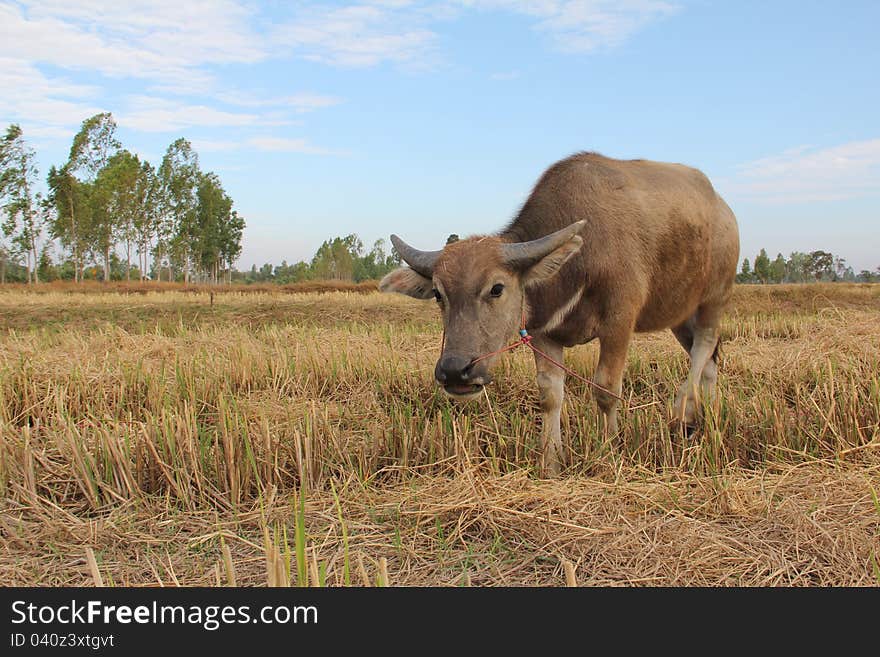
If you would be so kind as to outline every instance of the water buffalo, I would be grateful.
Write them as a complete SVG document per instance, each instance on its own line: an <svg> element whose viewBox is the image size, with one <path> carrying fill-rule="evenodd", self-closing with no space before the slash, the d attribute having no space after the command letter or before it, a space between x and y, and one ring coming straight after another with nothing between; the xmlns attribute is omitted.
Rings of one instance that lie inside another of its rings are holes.
<svg viewBox="0 0 880 657"><path fill-rule="evenodd" d="M720 320L731 293L739 255L739 238L736 217L702 172L684 165L643 160L616 160L594 153L578 153L553 165L543 174L514 220L497 235L472 237L446 245L442 250L419 251L394 235L391 240L406 265L386 275L379 289L437 301L442 313L445 339L434 377L452 399L476 397L491 380L489 368L495 357L481 358L508 343L523 321L537 348L561 363L564 348L600 339L600 356L593 380L611 393L594 390L608 432L617 432L617 409L628 348L633 333L669 328L690 356L690 370L675 399L676 419L689 427L697 421L702 397L711 398L715 391ZM542 413L541 464L544 474L557 475L563 462L560 426L564 371L536 353L536 367Z"/></svg>

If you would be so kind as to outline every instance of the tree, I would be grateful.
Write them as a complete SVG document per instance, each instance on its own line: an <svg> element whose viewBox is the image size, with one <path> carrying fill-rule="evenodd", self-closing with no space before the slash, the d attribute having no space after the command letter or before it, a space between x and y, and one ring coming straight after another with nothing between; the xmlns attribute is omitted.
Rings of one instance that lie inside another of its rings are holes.
<svg viewBox="0 0 880 657"><path fill-rule="evenodd" d="M810 279L810 256L801 252L791 252L786 264L786 282L795 283L805 282Z"/></svg>
<svg viewBox="0 0 880 657"><path fill-rule="evenodd" d="M820 250L809 253L809 271L816 281L824 280L832 280L834 275L833 268L833 254Z"/></svg>
<svg viewBox="0 0 880 657"><path fill-rule="evenodd" d="M68 162L72 173L82 172L88 180L94 180L97 176L99 171L105 167L114 153L121 148L121 144L116 138L115 134L117 126L110 112L97 114L83 121L80 130L74 138L69 155Z"/></svg>
<svg viewBox="0 0 880 657"><path fill-rule="evenodd" d="M194 247L198 237L197 226L197 194L200 177L198 157L187 139L179 138L168 147L159 170L162 187L164 204L164 220L158 241L158 251L160 255L167 254L173 263L182 268L185 282L189 282Z"/></svg>
<svg viewBox="0 0 880 657"><path fill-rule="evenodd" d="M145 278L149 269L149 257L152 251L152 242L159 235L162 204L162 186L155 170L149 162L143 161L136 182L136 198L137 212L135 213L133 229L136 237L139 267L141 279Z"/></svg>
<svg viewBox="0 0 880 657"><path fill-rule="evenodd" d="M90 233L104 260L104 280L109 281L111 277L111 252L120 238L125 243L126 255L126 280L130 280L131 260L131 247L136 239L135 224L140 208L138 196L138 179L141 173L141 164L138 158L127 150L121 150L109 158L99 172L95 180L92 196L92 219Z"/></svg>
<svg viewBox="0 0 880 657"><path fill-rule="evenodd" d="M833 260L833 281L855 282L856 278L852 267L848 266L845 259L841 257L835 256Z"/></svg>
<svg viewBox="0 0 880 657"><path fill-rule="evenodd" d="M754 264L754 276L760 283L765 284L770 280L770 261L765 249L762 248L757 256L756 256Z"/></svg>
<svg viewBox="0 0 880 657"><path fill-rule="evenodd" d="M394 251L390 252L386 251L386 244L385 240L380 238L374 244L370 252L361 258L360 276L355 275L355 281L372 280L380 279L399 265L399 259Z"/></svg>
<svg viewBox="0 0 880 657"><path fill-rule="evenodd" d="M72 173L68 162L60 168L52 166L47 177L49 192L48 201L54 205L55 210L52 221L49 225L49 232L52 237L59 240L64 247L70 251L73 265L73 277L75 281L80 281L83 264L83 255L87 249L87 244L80 224L87 225L90 216L89 199L90 184L80 182Z"/></svg>
<svg viewBox="0 0 880 657"><path fill-rule="evenodd" d="M25 143L20 125L12 124L8 129L0 144L0 197L6 217L2 225L3 233L11 239L13 250L25 256L28 282L38 282L38 260L36 244L42 230L41 216L38 208L40 196L34 196L37 173L34 151Z"/></svg>
<svg viewBox="0 0 880 657"><path fill-rule="evenodd" d="M769 280L773 283L780 283L784 282L786 274L786 262L784 256L780 253L778 253L774 261L769 265Z"/></svg>
<svg viewBox="0 0 880 657"><path fill-rule="evenodd" d="M95 244L89 244L89 237L102 234L102 230L89 225L93 216L91 204L91 187L98 174L121 146L115 136L116 124L111 113L99 113L83 121L73 140L67 162L60 167L51 167L48 177L50 198L56 210L55 220L51 227L51 235L60 239L63 245L71 251L74 267L74 281L81 281L84 265L84 253Z"/></svg>
<svg viewBox="0 0 880 657"><path fill-rule="evenodd" d="M232 200L225 192L216 173L200 174L197 195L197 205L196 214L197 222L194 247L198 263L204 273L210 276L212 282L217 283L223 259L221 252L224 238L224 227L230 222L232 211Z"/></svg>
<svg viewBox="0 0 880 657"><path fill-rule="evenodd" d="M446 245L459 241L459 235L454 233L449 235L446 241Z"/></svg>
<svg viewBox="0 0 880 657"><path fill-rule="evenodd" d="M43 281L49 281L56 280L58 277L57 269L54 265L52 261L51 247L52 243L48 241L43 247L41 251L38 265L38 269L40 277Z"/></svg>
<svg viewBox="0 0 880 657"><path fill-rule="evenodd" d="M385 240L380 238L374 242L373 246L369 252L365 254L355 258L354 274L353 277L355 282L359 282L365 280L371 280L381 278L388 270L386 263L387 257L385 250Z"/></svg>
<svg viewBox="0 0 880 657"><path fill-rule="evenodd" d="M311 267L314 278L321 280L354 280L355 262L360 256L362 248L362 243L356 235L352 234L343 238L337 237L322 243L312 260Z"/></svg>
<svg viewBox="0 0 880 657"><path fill-rule="evenodd" d="M748 283L753 281L753 277L750 264L748 259L744 257L742 264L740 273L736 277L736 281L739 283Z"/></svg>
<svg viewBox="0 0 880 657"><path fill-rule="evenodd" d="M275 268L274 274L274 278L277 283L282 284L295 283L311 279L311 269L307 263L301 261L289 266L286 261L282 261L282 265Z"/></svg>
<svg viewBox="0 0 880 657"><path fill-rule="evenodd" d="M243 230L246 224L245 219L237 211L233 209L224 223L220 228L219 237L219 255L220 261L226 269L227 279L227 283L231 283L232 269L235 261L241 255Z"/></svg>
<svg viewBox="0 0 880 657"><path fill-rule="evenodd" d="M311 261L310 267L315 278L319 280L328 280L342 278L342 270L353 268L351 263L341 263L337 262L337 256L334 252L333 245L334 241L339 242L338 237L333 240L325 240L317 250Z"/></svg>
<svg viewBox="0 0 880 657"><path fill-rule="evenodd" d="M110 276L110 252L113 241L113 229L110 196L111 192L110 185L102 176L96 183L91 183L89 189L89 219L87 223L80 222L80 228L91 262L96 262L103 260L103 269L102 280L108 283Z"/></svg>

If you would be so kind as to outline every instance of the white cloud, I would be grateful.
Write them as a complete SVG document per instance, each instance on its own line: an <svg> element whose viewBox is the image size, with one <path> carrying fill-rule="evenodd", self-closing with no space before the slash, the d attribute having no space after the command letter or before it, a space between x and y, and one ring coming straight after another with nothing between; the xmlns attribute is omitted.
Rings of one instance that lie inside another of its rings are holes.
<svg viewBox="0 0 880 657"><path fill-rule="evenodd" d="M104 110L93 101L97 91L94 87L74 83L61 78L49 78L32 65L20 59L0 57L0 115L7 120L20 123L27 137L38 137L54 139L70 137L84 119Z"/></svg>
<svg viewBox="0 0 880 657"><path fill-rule="evenodd" d="M259 114L227 112L199 104L188 104L165 99L146 96L133 96L128 99L129 109L116 115L117 122L122 127L148 132L164 132L179 131L193 126L212 127L234 127L264 125L264 119Z"/></svg>
<svg viewBox="0 0 880 657"><path fill-rule="evenodd" d="M30 0L25 2L0 4L0 54L74 70L96 71L108 76L156 79L171 84L185 85L192 89L203 88L210 84L211 76L200 68L208 64L235 62L255 62L265 58L268 53L257 45L262 43L249 28L250 10L230 0L158 1L134 0L118 3L109 3L98 0Z"/></svg>
<svg viewBox="0 0 880 657"><path fill-rule="evenodd" d="M839 200L880 194L880 138L862 141L855 141L831 147L821 148L802 146L740 165L737 177L728 184L731 193L746 199L776 203L823 201Z"/></svg>
<svg viewBox="0 0 880 657"><path fill-rule="evenodd" d="M186 103L160 98L143 96L131 98L127 109L111 107L120 126L147 132L177 131L194 126L212 127L292 124L286 115L305 113L341 103L338 97L306 92L266 98L225 88L218 92L212 67L228 63L256 63L269 55L267 43L251 26L256 22L252 8L236 0L129 0L117 4L96 0L55 0L0 2L0 112L31 127L30 134L56 138L68 138L84 118L103 110L95 101L103 97L103 88L78 84L43 73L53 67L88 75L103 86L98 76L153 80L152 89L162 94L199 95L199 101ZM215 103L219 102L249 110L244 112Z"/></svg>
<svg viewBox="0 0 880 657"><path fill-rule="evenodd" d="M387 62L402 64L423 60L430 55L437 35L426 27L418 13L411 11L411 2L376 2L329 8L318 6L300 10L293 20L276 29L273 41L290 47L308 60L344 67L368 67Z"/></svg>
<svg viewBox="0 0 880 657"><path fill-rule="evenodd" d="M558 49L568 52L585 52L618 45L649 24L677 12L679 5L662 0L445 0L427 2L384 0L367 0L342 6L325 7L316 2L300 9L292 19L275 30L273 41L291 48L300 56L310 60L343 67L369 67L388 62L413 66L430 64L436 57L440 37L431 27L438 22L454 20L474 11L514 13L532 18L536 31L547 35Z"/></svg>
<svg viewBox="0 0 880 657"><path fill-rule="evenodd" d="M676 13L681 8L673 3L660 0L460 0L461 6L487 10L504 10L536 19L535 29L548 35L557 47L566 52L588 52L599 48L618 46L642 28L655 21Z"/></svg>
<svg viewBox="0 0 880 657"><path fill-rule="evenodd" d="M130 0L113 4L99 0L0 0L0 113L50 139L70 136L85 117L110 108L121 126L147 132L179 131L193 126L216 127L268 126L297 123L287 117L327 108L344 101L336 96L310 92L269 95L227 88L214 75L219 64L253 64L271 58L296 56L341 67L368 67L386 63L421 69L436 61L441 43L433 27L475 11L505 11L527 16L563 50L584 50L620 42L645 24L675 11L675 6L659 0L542 0L361 0L332 5L310 1L295 4L291 20L268 26L259 6L244 0ZM91 84L104 86L106 77L151 81L150 88L163 95L198 96L198 100L185 102L146 96L134 97L125 109L103 107L113 98L96 86L79 84L56 74L56 69L87 75ZM263 143L260 148L310 149L294 140L286 144ZM501 71L491 77L496 80L513 80L519 73Z"/></svg>
<svg viewBox="0 0 880 657"><path fill-rule="evenodd" d="M34 126L25 123L23 129L26 139L34 138L49 141L47 142L65 141L70 139L76 134L76 130L73 126L67 127L42 125Z"/></svg>
<svg viewBox="0 0 880 657"><path fill-rule="evenodd" d="M346 67L367 67L387 62L416 66L428 64L436 55L439 38L431 26L475 10L510 12L532 18L538 31L546 33L561 50L579 52L619 44L647 24L678 11L676 4L662 0L440 0L417 2L405 0L365 0L332 6L317 2L296 3L292 19L277 26L266 27L254 6L240 0L133 0L112 4L101 0L25 0L21 2L0 2L0 55L69 69L98 72L106 76L154 79L163 89L189 93L210 90L215 80L208 67L229 63L253 63L291 52L310 60Z"/></svg>
<svg viewBox="0 0 880 657"><path fill-rule="evenodd" d="M520 72L515 70L514 71L498 72L494 73L490 75L490 79L494 81L509 81L514 80L520 77Z"/></svg>

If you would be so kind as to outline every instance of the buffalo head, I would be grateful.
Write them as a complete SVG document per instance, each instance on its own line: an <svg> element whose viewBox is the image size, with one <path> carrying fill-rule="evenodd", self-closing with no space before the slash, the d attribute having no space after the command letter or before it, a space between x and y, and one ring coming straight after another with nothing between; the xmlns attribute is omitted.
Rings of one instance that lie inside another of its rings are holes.
<svg viewBox="0 0 880 657"><path fill-rule="evenodd" d="M578 235L586 222L580 221L534 241L511 243L497 237L474 237L452 243L438 251L422 251L412 247L395 235L391 236L392 243L408 267L402 267L385 276L378 287L384 292L397 292L421 299L435 299L441 311L445 338L444 347L435 368L435 378L449 396L455 399L467 399L477 396L492 379L488 371L495 357L479 358L505 346L515 334L526 314L525 290L556 275L564 263L581 249L583 239Z"/></svg>

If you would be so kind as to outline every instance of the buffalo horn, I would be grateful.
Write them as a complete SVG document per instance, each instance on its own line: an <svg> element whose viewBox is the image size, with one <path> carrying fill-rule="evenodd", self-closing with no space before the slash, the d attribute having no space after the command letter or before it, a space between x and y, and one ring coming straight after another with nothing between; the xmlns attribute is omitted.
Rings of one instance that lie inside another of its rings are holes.
<svg viewBox="0 0 880 657"><path fill-rule="evenodd" d="M504 244L500 247L503 261L509 266L515 269L526 268L534 264L564 244L581 231L585 224L585 220L581 220L562 229L540 238L526 242Z"/></svg>
<svg viewBox="0 0 880 657"><path fill-rule="evenodd" d="M391 241L401 258L416 272L428 278L432 278L435 262L442 251L421 251L410 246L396 235L391 235Z"/></svg>

